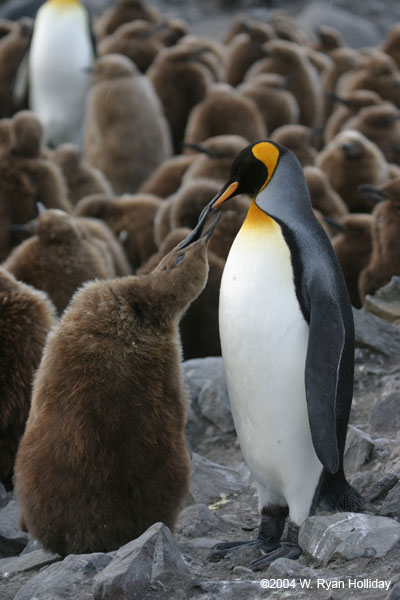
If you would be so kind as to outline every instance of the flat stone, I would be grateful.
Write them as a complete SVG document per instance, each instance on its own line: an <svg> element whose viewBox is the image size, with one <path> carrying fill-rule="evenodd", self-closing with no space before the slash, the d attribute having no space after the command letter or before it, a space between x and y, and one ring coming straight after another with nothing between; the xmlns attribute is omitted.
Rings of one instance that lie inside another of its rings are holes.
<svg viewBox="0 0 400 600"><path fill-rule="evenodd" d="M363 312L363 310L353 308L353 312L355 327L355 337L356 345L360 347L364 347L384 355L391 358L400 356L400 332L399 328L370 313Z"/></svg>
<svg viewBox="0 0 400 600"><path fill-rule="evenodd" d="M189 496L187 502L189 504L204 504L208 505L224 499L224 497L242 492L246 487L241 478L234 470L223 466L208 460L193 452L192 457L192 470Z"/></svg>
<svg viewBox="0 0 400 600"><path fill-rule="evenodd" d="M296 560L285 558L278 558L270 564L266 573L266 576L270 578L302 578L311 579L321 577L321 573L316 570L305 565ZM326 574L324 574L325 578Z"/></svg>
<svg viewBox="0 0 400 600"><path fill-rule="evenodd" d="M394 487L399 480L399 476L395 472L391 471L386 474L373 485L370 488L364 498L369 502L376 502L386 497L387 493Z"/></svg>
<svg viewBox="0 0 400 600"><path fill-rule="evenodd" d="M21 531L18 526L19 512L18 504L15 500L11 500L4 508L0 510L0 558L17 555L22 551L28 542L29 537L27 533Z"/></svg>
<svg viewBox="0 0 400 600"><path fill-rule="evenodd" d="M161 523L155 523L144 533L136 539L121 547L117 552L111 563L100 573L95 577L93 587L94 600L143 600L148 589L155 590L159 589L173 597L173 587L179 584L181 588L189 576L189 572L178 547L168 527Z"/></svg>
<svg viewBox="0 0 400 600"><path fill-rule="evenodd" d="M20 554L22 555L26 554L40 550L44 550L39 541L29 535L29 540L22 553Z"/></svg>
<svg viewBox="0 0 400 600"><path fill-rule="evenodd" d="M33 569L37 569L58 561L63 560L59 555L50 553L43 550L37 550L26 554L21 554L20 556L8 558L0 559L0 578L8 578L15 574Z"/></svg>
<svg viewBox="0 0 400 600"><path fill-rule="evenodd" d="M385 516L396 518L398 520L400 520L400 482L398 482L388 493L382 506L379 512Z"/></svg>
<svg viewBox="0 0 400 600"><path fill-rule="evenodd" d="M389 283L376 292L374 295L367 295L365 301L364 307L366 311L376 315L381 318L398 326L400 325L400 276L394 276Z"/></svg>
<svg viewBox="0 0 400 600"><path fill-rule="evenodd" d="M374 446L374 442L370 436L361 430L351 425L350 425L347 432L346 445L344 459L345 470L355 471L368 462L369 459Z"/></svg>
<svg viewBox="0 0 400 600"><path fill-rule="evenodd" d="M221 521L205 504L197 504L186 507L181 513L175 529L177 533L180 533L187 537L198 537L203 536L212 531L219 529Z"/></svg>
<svg viewBox="0 0 400 600"><path fill-rule="evenodd" d="M349 560L365 557L383 558L393 549L400 540L400 524L389 518L364 514L350 513L338 513L329 515L309 517L301 526L299 536L299 543L304 552L309 554L320 564L326 566L331 560L338 558Z"/></svg>
<svg viewBox="0 0 400 600"><path fill-rule="evenodd" d="M89 592L92 584L93 577L107 566L112 561L112 557L106 554L100 553L93 553L91 554L69 555L62 561L44 568L24 585L15 596L14 600L75 600L81 594L84 588Z"/></svg>
<svg viewBox="0 0 400 600"><path fill-rule="evenodd" d="M187 597L188 600L216 600L237 600L258 599L270 596L270 590L264 589L260 586L260 577L256 580L242 581L238 580L234 581L229 580L221 581L197 581L191 588Z"/></svg>
<svg viewBox="0 0 400 600"><path fill-rule="evenodd" d="M400 583L397 583L397 584L393 586L386 597L386 600L400 600Z"/></svg>

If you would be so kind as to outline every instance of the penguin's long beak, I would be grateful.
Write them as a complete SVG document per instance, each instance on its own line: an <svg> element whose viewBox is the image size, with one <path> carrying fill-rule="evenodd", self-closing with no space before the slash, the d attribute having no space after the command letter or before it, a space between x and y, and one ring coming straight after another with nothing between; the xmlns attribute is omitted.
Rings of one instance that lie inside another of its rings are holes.
<svg viewBox="0 0 400 600"><path fill-rule="evenodd" d="M201 213L197 224L190 234L183 241L180 246L181 250L186 247L200 237L204 227L205 222L213 211L224 202L233 196L237 190L240 182L234 181L232 182L228 182L212 199L204 208Z"/></svg>
<svg viewBox="0 0 400 600"><path fill-rule="evenodd" d="M30 221L25 224L11 224L8 226L8 230L12 232L20 232L24 233L28 235L35 235L37 231L37 220L36 219Z"/></svg>
<svg viewBox="0 0 400 600"><path fill-rule="evenodd" d="M381 190L377 187L373 185L369 184L362 184L358 186L358 191L362 199L369 200L378 203L384 200L388 199L388 194Z"/></svg>
<svg viewBox="0 0 400 600"><path fill-rule="evenodd" d="M221 217L221 213L219 213L211 225L204 234L202 233L205 221L211 212L211 209L203 219L201 215L198 223L196 226L188 236L183 240L179 246L180 250L185 248L196 241L203 238L207 238L207 242L209 240L219 221ZM202 215L205 209L201 214Z"/></svg>

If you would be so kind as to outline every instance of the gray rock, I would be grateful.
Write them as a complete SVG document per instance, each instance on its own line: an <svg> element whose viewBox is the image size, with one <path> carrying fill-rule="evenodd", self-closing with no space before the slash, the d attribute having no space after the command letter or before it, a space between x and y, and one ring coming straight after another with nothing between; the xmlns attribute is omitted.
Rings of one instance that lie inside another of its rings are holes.
<svg viewBox="0 0 400 600"><path fill-rule="evenodd" d="M193 359L183 363L183 368L186 385L189 391L190 401L186 430L190 443L195 446L210 425L214 427L218 432L227 433L235 431L226 384L223 362L222 357L206 357L208 358Z"/></svg>
<svg viewBox="0 0 400 600"><path fill-rule="evenodd" d="M353 308L353 312L355 327L355 336L356 344L361 347L365 347L389 357L396 357L400 356L400 332L399 328L371 314L358 309Z"/></svg>
<svg viewBox="0 0 400 600"><path fill-rule="evenodd" d="M387 494L396 484L399 480L399 477L396 472L390 471L384 477L380 479L372 486L370 488L364 498L369 502L376 502L384 498Z"/></svg>
<svg viewBox="0 0 400 600"><path fill-rule="evenodd" d="M400 387L398 382L396 386L385 386L381 396L373 404L370 416L370 429L374 434L391 433L397 433L400 428Z"/></svg>
<svg viewBox="0 0 400 600"><path fill-rule="evenodd" d="M385 516L396 518L398 520L400 520L400 482L398 482L388 493L384 502L379 512Z"/></svg>
<svg viewBox="0 0 400 600"><path fill-rule="evenodd" d="M17 555L23 550L27 543L29 538L28 534L20 530L18 525L19 513L18 503L12 499L4 508L0 510L0 557L7 557Z"/></svg>
<svg viewBox="0 0 400 600"><path fill-rule="evenodd" d="M386 597L386 600L400 600L400 583L394 585L392 589L391 589Z"/></svg>
<svg viewBox="0 0 400 600"><path fill-rule="evenodd" d="M4 507L9 501L8 495L6 490L3 484L0 481L0 509Z"/></svg>
<svg viewBox="0 0 400 600"><path fill-rule="evenodd" d="M224 498L224 495L238 494L246 488L240 476L232 469L223 466L208 460L193 452L192 457L192 470L189 495L187 504L204 504L208 505L216 502Z"/></svg>
<svg viewBox="0 0 400 600"><path fill-rule="evenodd" d="M176 527L176 532L181 533L187 537L198 537L203 536L210 532L218 529L221 523L220 519L216 517L215 513L210 510L205 504L196 504L189 506L183 510L179 517Z"/></svg>
<svg viewBox="0 0 400 600"><path fill-rule="evenodd" d="M357 490L365 497L365 495L374 483L374 474L369 471L365 471L357 474L351 479L351 484Z"/></svg>
<svg viewBox="0 0 400 600"><path fill-rule="evenodd" d="M345 470L355 471L365 464L369 459L374 446L374 442L370 436L361 430L351 425L348 428L344 458Z"/></svg>
<svg viewBox="0 0 400 600"><path fill-rule="evenodd" d="M147 590L160 590L172 592L173 585L178 583L181 588L189 574L187 567L168 527L161 523L156 523L138 538L121 547L110 564L94 578L93 592L95 600L142 600L145 596Z"/></svg>
<svg viewBox="0 0 400 600"><path fill-rule="evenodd" d="M21 554L20 556L8 558L0 559L0 578L6 578L18 573L43 567L50 564L62 560L59 555L50 553L43 550L38 550L25 554Z"/></svg>
<svg viewBox="0 0 400 600"><path fill-rule="evenodd" d="M270 565L265 575L270 578L304 578L311 579L321 577L321 573L312 568L308 567L296 560L285 558L278 558ZM326 577L326 573L324 573L324 577Z"/></svg>
<svg viewBox="0 0 400 600"><path fill-rule="evenodd" d="M229 580L221 581L197 581L192 587L187 597L188 600L233 600L256 599L267 597L270 595L270 590L261 588L260 583L260 578L254 581L233 581Z"/></svg>
<svg viewBox="0 0 400 600"><path fill-rule="evenodd" d="M346 45L356 48L368 46L377 46L380 42L381 36L376 26L371 22L359 16L356 16L349 12L336 7L332 3L315 2L307 4L306 8L298 15L297 20L299 23L311 30L315 30L322 25L328 25L335 28L341 35Z"/></svg>
<svg viewBox="0 0 400 600"><path fill-rule="evenodd" d="M329 515L309 517L301 526L299 536L299 543L302 549L313 557L319 564L326 565L334 558L341 558L347 560L363 557L383 558L393 549L400 540L400 524L389 518L364 514L348 513L338 513Z"/></svg>
<svg viewBox="0 0 400 600"><path fill-rule="evenodd" d="M20 554L26 554L40 550L44 550L39 541L34 538L31 536L29 536L29 540L22 553Z"/></svg>
<svg viewBox="0 0 400 600"><path fill-rule="evenodd" d="M92 584L93 577L107 566L113 558L107 554L99 553L92 554L68 555L64 560L43 569L23 586L16 595L14 600L58 600L75 600L84 589L89 592Z"/></svg>
<svg viewBox="0 0 400 600"><path fill-rule="evenodd" d="M394 276L389 283L376 292L373 296L367 294L365 301L365 310L383 319L396 325L400 325L400 276Z"/></svg>

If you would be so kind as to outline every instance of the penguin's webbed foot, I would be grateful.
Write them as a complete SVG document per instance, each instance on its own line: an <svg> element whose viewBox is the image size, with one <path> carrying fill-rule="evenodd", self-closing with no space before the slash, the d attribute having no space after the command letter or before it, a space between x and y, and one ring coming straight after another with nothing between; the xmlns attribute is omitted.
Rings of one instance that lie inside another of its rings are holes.
<svg viewBox="0 0 400 600"><path fill-rule="evenodd" d="M292 523L289 523L288 527L287 536L283 538L279 547L252 562L248 567L254 571L260 570L270 565L274 561L279 558L286 558L294 560L298 558L301 555L302 551L298 543L298 537L299 527Z"/></svg>
<svg viewBox="0 0 400 600"><path fill-rule="evenodd" d="M248 541L240 541L220 543L213 547L211 557L210 555L211 560L216 561L220 560L227 557L238 549L244 546L258 548L261 552L265 553L269 553L279 548L279 544L273 544L259 537L255 539Z"/></svg>

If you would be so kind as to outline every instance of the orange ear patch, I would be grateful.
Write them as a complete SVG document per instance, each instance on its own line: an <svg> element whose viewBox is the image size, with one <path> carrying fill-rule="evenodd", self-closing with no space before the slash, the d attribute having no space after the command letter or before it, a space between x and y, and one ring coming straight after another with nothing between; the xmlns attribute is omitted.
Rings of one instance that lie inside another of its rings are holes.
<svg viewBox="0 0 400 600"><path fill-rule="evenodd" d="M253 155L259 160L267 167L268 171L268 177L263 185L259 191L260 192L264 189L271 178L277 165L279 157L279 151L277 147L273 144L269 142L261 142L254 145L252 149Z"/></svg>

